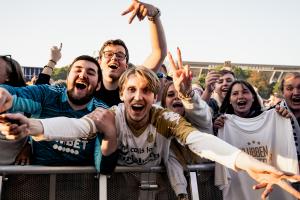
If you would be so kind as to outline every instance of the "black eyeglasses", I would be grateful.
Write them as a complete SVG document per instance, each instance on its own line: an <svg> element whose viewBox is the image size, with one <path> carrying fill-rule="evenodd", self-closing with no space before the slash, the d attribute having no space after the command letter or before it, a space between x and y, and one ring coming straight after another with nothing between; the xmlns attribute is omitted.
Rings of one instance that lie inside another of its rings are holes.
<svg viewBox="0 0 300 200"><path fill-rule="evenodd" d="M115 55L116 55L116 58L120 61L124 60L127 56L122 52L116 52L108 51L104 51L103 54L105 58L110 59Z"/></svg>

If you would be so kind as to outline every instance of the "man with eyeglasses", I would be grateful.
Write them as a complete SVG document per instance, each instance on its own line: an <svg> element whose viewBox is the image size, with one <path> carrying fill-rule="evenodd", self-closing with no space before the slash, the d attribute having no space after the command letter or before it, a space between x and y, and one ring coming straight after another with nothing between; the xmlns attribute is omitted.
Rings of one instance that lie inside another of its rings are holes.
<svg viewBox="0 0 300 200"><path fill-rule="evenodd" d="M113 39L105 42L100 49L99 54L98 61L101 67L103 78L100 90L94 95L103 101L110 107L122 102L120 99L119 94L118 81L123 72L129 67L129 52L125 43L120 39ZM154 6L137 0L132 0L130 6L121 14L124 15L132 13L129 19L129 23L133 23L132 22L136 16L140 21L147 17L149 22L151 44L152 50L150 54L143 63L142 65L156 72L162 64L167 54L167 46L163 27L160 18L160 10ZM51 58L41 74L39 76L37 82L38 84L49 83L50 77L53 71L54 65L58 61L53 59L52 59L53 50L51 53ZM59 61L61 47L57 50L56 54L59 54ZM53 65L53 60L56 62Z"/></svg>
<svg viewBox="0 0 300 200"><path fill-rule="evenodd" d="M96 93L96 97L97 97L103 101L109 106L116 105L121 102L119 95L118 81L120 77L123 73L128 67L129 57L129 52L127 47L123 41L119 39L106 41L102 46L99 52L99 57L98 61L101 67L103 75L103 80L101 86L100 91ZM152 51L142 65L156 72L160 67L165 57L167 52L167 48L164 31L160 19L160 13L159 9L149 4L133 0L130 6L121 15L125 15L129 13L133 13L132 14L129 20L130 24L136 16L138 19L143 20L146 16L149 22ZM135 10L137 12L132 12Z"/></svg>

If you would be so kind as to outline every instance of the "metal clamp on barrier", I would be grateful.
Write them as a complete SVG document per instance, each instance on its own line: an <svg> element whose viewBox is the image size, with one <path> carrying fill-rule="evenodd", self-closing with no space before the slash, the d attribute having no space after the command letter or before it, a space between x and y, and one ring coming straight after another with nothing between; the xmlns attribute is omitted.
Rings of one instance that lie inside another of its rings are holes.
<svg viewBox="0 0 300 200"><path fill-rule="evenodd" d="M141 184L139 187L141 190L154 190L158 189L158 185L156 184L142 183Z"/></svg>

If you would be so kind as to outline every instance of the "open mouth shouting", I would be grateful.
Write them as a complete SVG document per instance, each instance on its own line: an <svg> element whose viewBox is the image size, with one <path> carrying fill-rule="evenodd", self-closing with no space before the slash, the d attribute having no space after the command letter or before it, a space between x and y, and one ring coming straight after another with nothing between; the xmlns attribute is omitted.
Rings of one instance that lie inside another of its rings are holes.
<svg viewBox="0 0 300 200"><path fill-rule="evenodd" d="M75 86L77 89L81 89L81 90L86 88L87 86L87 84L83 83L76 83Z"/></svg>
<svg viewBox="0 0 300 200"><path fill-rule="evenodd" d="M174 108L182 108L183 106L182 102L176 101L172 104L173 109Z"/></svg>
<svg viewBox="0 0 300 200"><path fill-rule="evenodd" d="M295 105L300 105L300 96L293 96L292 99L292 103Z"/></svg>
<svg viewBox="0 0 300 200"><path fill-rule="evenodd" d="M228 89L227 87L225 88L224 86L222 89L221 87L221 92L226 93L227 93Z"/></svg>
<svg viewBox="0 0 300 200"><path fill-rule="evenodd" d="M75 88L80 91L85 90L88 86L89 84L87 80L79 79L77 80L76 80L75 84Z"/></svg>
<svg viewBox="0 0 300 200"><path fill-rule="evenodd" d="M108 64L109 68L114 69L118 69L118 65L114 64L110 64L109 66Z"/></svg>
<svg viewBox="0 0 300 200"><path fill-rule="evenodd" d="M172 106L171 109L172 111L177 113L181 115L185 114L184 113L184 109L185 110L182 102L180 101L175 101L170 105Z"/></svg>
<svg viewBox="0 0 300 200"><path fill-rule="evenodd" d="M137 103L131 105L131 109L135 112L141 112L144 108L145 106L141 104Z"/></svg>
<svg viewBox="0 0 300 200"><path fill-rule="evenodd" d="M239 100L237 103L238 108L240 109L244 109L246 107L247 103L247 101L245 100Z"/></svg>

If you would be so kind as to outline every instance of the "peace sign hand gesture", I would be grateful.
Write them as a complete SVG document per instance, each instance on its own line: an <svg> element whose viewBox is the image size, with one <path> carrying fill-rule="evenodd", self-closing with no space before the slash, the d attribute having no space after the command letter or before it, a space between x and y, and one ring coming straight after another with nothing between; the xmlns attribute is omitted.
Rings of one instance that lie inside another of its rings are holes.
<svg viewBox="0 0 300 200"><path fill-rule="evenodd" d="M178 60L177 65L175 62L170 52L168 52L168 58L172 69L171 69L173 73L173 78L174 86L177 91L179 95L178 96L182 98L187 98L191 97L192 91L192 73L189 65L184 65L184 67L182 61L181 52L180 50L177 46L177 54Z"/></svg>

